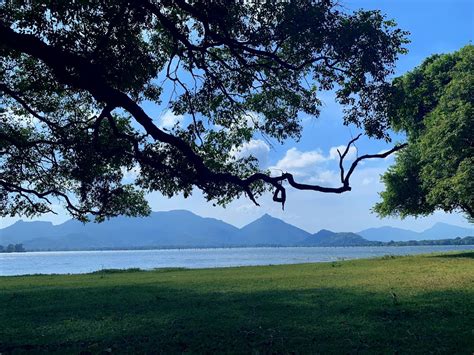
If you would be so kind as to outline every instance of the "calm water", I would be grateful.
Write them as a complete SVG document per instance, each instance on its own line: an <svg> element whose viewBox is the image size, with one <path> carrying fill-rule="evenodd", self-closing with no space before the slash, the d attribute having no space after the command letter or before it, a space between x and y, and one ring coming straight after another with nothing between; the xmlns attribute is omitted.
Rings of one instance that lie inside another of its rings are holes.
<svg viewBox="0 0 474 355"><path fill-rule="evenodd" d="M414 246L412 247L296 247L278 248L242 248L196 249L144 250L112 251L81 251L59 252L9 253L0 253L0 275L49 274L69 274L86 273L106 268L122 269L135 267L143 269L170 267L203 268L224 267L254 265L291 264L313 262L325 262L346 259L366 258L387 255L402 255L461 250L474 250L474 246Z"/></svg>

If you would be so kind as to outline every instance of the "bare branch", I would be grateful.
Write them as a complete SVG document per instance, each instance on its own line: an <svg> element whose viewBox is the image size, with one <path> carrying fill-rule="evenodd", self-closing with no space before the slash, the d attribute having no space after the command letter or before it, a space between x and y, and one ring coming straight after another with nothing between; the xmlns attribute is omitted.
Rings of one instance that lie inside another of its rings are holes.
<svg viewBox="0 0 474 355"><path fill-rule="evenodd" d="M407 143L403 143L395 146L391 149L383 153L375 154L368 154L358 157L352 164L344 180L346 184L349 184L349 180L352 174L357 166L362 160L378 158L385 158L394 153L404 148L408 145Z"/></svg>

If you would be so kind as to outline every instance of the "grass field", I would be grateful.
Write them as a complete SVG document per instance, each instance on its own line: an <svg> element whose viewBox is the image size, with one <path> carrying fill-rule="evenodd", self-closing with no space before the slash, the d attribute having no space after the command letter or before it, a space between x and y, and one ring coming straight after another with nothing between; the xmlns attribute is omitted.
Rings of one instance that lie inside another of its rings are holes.
<svg viewBox="0 0 474 355"><path fill-rule="evenodd" d="M192 270L173 269L152 271L105 272L83 275L0 277L0 353L18 352L97 353L105 352L218 353L457 353L473 354L474 350L474 252L452 254L416 256L298 265Z"/></svg>

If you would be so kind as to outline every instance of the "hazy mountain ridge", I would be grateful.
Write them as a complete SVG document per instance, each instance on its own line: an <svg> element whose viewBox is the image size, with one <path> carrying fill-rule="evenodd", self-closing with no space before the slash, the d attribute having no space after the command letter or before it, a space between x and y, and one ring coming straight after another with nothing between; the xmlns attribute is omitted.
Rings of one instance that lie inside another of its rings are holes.
<svg viewBox="0 0 474 355"><path fill-rule="evenodd" d="M323 229L304 240L300 245L309 246L365 246L376 245L379 243L370 241L365 239L359 235L351 232L344 232L338 233Z"/></svg>
<svg viewBox="0 0 474 355"><path fill-rule="evenodd" d="M59 225L54 225L49 222L29 222L19 221L8 227L0 229L0 245L4 245L22 243L27 250L61 250L134 248L187 247L212 247L257 246L271 245L276 246L361 246L380 245L380 242L454 238L474 235L474 229L465 228L439 223L421 233L390 227L372 228L356 233L349 232L337 233L323 229L313 234L266 214L240 229L234 226L217 219L201 217L185 210L175 210L164 212L154 212L148 217L131 218L122 216L100 223L89 223L85 225L75 220L69 220Z"/></svg>
<svg viewBox="0 0 474 355"><path fill-rule="evenodd" d="M370 241L377 241L388 242L392 241L431 240L437 240L469 236L474 236L474 228L468 228L442 223L436 223L435 225L421 232L417 232L405 229L386 226L382 227L366 229L357 233L357 234Z"/></svg>
<svg viewBox="0 0 474 355"><path fill-rule="evenodd" d="M299 228L266 214L263 215L263 216L241 228L239 232L240 242L246 245L297 245L304 241L307 238L311 236L311 234Z"/></svg>

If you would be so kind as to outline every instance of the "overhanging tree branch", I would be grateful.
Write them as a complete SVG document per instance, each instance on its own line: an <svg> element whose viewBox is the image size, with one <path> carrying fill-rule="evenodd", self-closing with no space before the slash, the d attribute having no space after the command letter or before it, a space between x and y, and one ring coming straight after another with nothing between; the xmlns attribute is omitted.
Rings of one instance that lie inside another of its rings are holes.
<svg viewBox="0 0 474 355"><path fill-rule="evenodd" d="M353 162L347 174L344 177L343 161L348 152L351 145L358 139L360 135L350 141L345 150L340 157L340 165L342 186L334 188L296 182L292 174L285 173L278 177L272 177L262 173L256 173L244 180L232 174L215 172L206 167L201 157L196 154L188 144L179 138L163 131L157 127L143 109L125 94L107 85L99 68L80 57L71 53L65 53L61 49L53 47L44 43L32 35L20 34L0 23L0 34L4 43L9 47L40 59L53 70L61 82L90 92L97 100L106 104L107 108L99 117L99 121L106 116L115 108L122 108L129 112L154 140L172 145L181 151L192 164L196 171L199 180L203 183L209 182L218 183L228 183L236 185L243 189L254 203L258 204L252 193L251 186L258 181L262 181L273 186L275 190L273 200L285 204L286 198L285 189L282 184L285 180L295 189L321 192L326 193L342 193L351 190L349 183L350 178L359 162L366 159L383 158L403 148L406 145L399 145L382 154L363 155ZM44 118L37 114L24 103L23 106L36 117ZM2 86L0 89L5 90L9 89Z"/></svg>
<svg viewBox="0 0 474 355"><path fill-rule="evenodd" d="M25 14L14 12L0 21L0 44L4 55L13 63L0 84L0 89L23 108L21 115L31 115L47 125L24 130L22 140L8 136L22 125L7 125L0 146L11 176L23 169L15 184L23 189L29 178L36 179L38 191L16 189L21 195L30 194L40 199L46 192L63 199L73 212L72 203L67 185L56 190L54 182L48 183L40 175L59 176L81 186L79 194L85 199L91 194L90 206L97 202L107 208L108 194L113 194L113 185L121 186L121 168L139 164L145 177L140 177L140 188L160 191L169 196L179 191L189 194L194 185L205 192L206 198L224 203L244 192L255 204L264 187L273 190L273 200L285 205L287 185L296 189L329 193L342 193L351 190L350 178L359 162L365 159L380 158L402 149L404 145L396 146L387 153L361 156L353 162L346 173L343 165L350 149L359 136L350 141L344 151L339 151L340 187L300 183L287 171L276 177L260 171L251 158L231 159L231 150L249 140L256 130L282 141L290 137L298 138L301 130L297 114L319 115L317 90L330 90L336 82L348 90L337 92L342 103L357 105L351 98L354 93L363 100L383 98L376 89L371 95L363 92L380 87L403 41L403 34L380 27L380 15L368 12L368 16L344 15L334 10L331 1L317 3L301 1L291 5L296 12L285 12L285 6L269 5L269 11L283 11L271 21L254 18L251 9L218 5L228 19L217 14L213 4L191 4L185 1L167 2L161 8L158 1L142 0L102 6L97 12L87 2L70 9L78 15L77 21L84 21L84 29L93 28L86 42L83 32L76 36L76 22L68 28L69 17L64 19L64 32L48 26L47 21L65 15L52 6L51 14L40 20L46 24L37 32L27 30L29 25L9 25L24 15L27 23L29 7L25 7ZM191 114L193 121L186 129L176 126L171 130L161 130L139 104L143 98L159 103L160 90L147 90L156 85L151 81L167 69L166 75L182 92L169 102L175 114ZM309 20L319 19L325 23L322 28L317 21L301 24L303 31L313 31L305 47L300 46L293 16L299 16L312 10ZM50 101L47 95L38 97L47 101L45 112L26 97L44 90L59 95ZM343 43L331 34L352 32L349 20L364 24L361 31ZM388 50L376 53L356 39L362 37L384 42L377 45ZM253 126L241 121L249 111L264 115L264 120ZM191 90L181 76L181 70L190 74L195 86ZM31 69L43 71L47 67L48 74L28 77ZM15 64L28 75L15 80ZM365 112L378 105L362 101L360 108ZM374 57L360 62L358 57L366 52ZM84 110L72 106L82 100L86 101ZM213 128L214 123L228 130L224 134ZM179 63L171 74L170 66L175 59ZM316 86L307 82L308 75L313 75ZM374 122L378 117L369 115L366 122ZM124 22L117 21L125 12L128 16ZM201 117L208 118L209 127L204 126ZM30 11L41 10L33 4ZM137 123L130 126L130 117ZM360 122L354 118L345 122ZM129 57L119 58L122 52Z"/></svg>

